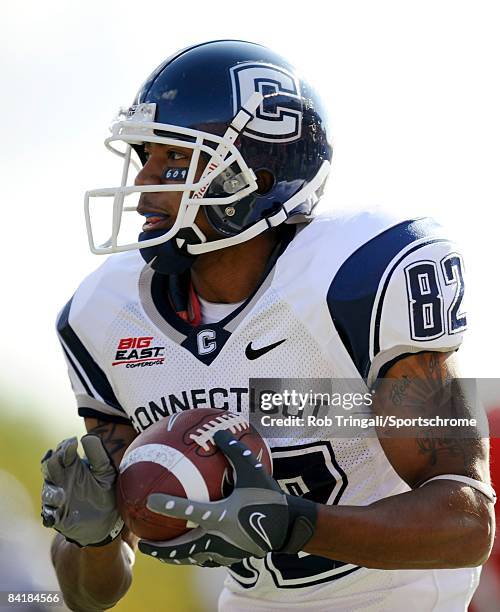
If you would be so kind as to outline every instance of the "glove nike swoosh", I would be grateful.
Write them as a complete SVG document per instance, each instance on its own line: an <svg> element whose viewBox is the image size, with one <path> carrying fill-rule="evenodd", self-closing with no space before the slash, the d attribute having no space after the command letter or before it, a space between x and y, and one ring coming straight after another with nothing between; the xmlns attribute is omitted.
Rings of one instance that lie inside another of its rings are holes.
<svg viewBox="0 0 500 612"><path fill-rule="evenodd" d="M264 529L262 525L262 520L267 516L260 512L253 512L250 516L248 520L250 525L253 529L268 545L271 550L273 548L268 536Z"/></svg>

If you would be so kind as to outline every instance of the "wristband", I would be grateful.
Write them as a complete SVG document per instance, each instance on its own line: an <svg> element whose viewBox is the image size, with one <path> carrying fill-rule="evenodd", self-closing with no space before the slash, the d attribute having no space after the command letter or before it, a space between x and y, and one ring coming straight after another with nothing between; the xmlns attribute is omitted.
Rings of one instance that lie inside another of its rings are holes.
<svg viewBox="0 0 500 612"><path fill-rule="evenodd" d="M87 546L92 547L99 547L104 546L116 539L121 532L124 526L124 522L120 516L117 521L107 537L103 540L97 543L88 544Z"/></svg>
<svg viewBox="0 0 500 612"><path fill-rule="evenodd" d="M316 503L297 496L286 495L289 512L289 522L290 528L285 542L281 549L275 552L289 554L299 553L309 541L313 535L315 530L318 512Z"/></svg>
<svg viewBox="0 0 500 612"><path fill-rule="evenodd" d="M74 544L80 548L89 547L99 547L104 546L116 539L121 532L124 526L123 521L120 516L117 521L107 537L99 542L95 543L91 543L84 546L77 541L70 538L66 537L63 533L56 529L60 533L64 536L67 541Z"/></svg>

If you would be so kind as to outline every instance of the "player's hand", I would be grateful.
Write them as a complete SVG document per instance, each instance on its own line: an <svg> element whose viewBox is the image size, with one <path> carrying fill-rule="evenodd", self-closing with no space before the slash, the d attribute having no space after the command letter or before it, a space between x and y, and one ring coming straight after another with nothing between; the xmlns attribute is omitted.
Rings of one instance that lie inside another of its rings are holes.
<svg viewBox="0 0 500 612"><path fill-rule="evenodd" d="M177 538L165 542L139 541L139 550L168 563L183 564L196 564L206 566L230 565L248 557L264 557L268 552L295 553L301 550L313 534L316 522L317 508L314 502L285 494L248 448L227 431L219 431L214 434L215 443L225 454L235 470L235 488L227 498L213 502L197 502L169 495L154 493L149 496L147 506L152 511L166 516L187 519L199 526Z"/></svg>
<svg viewBox="0 0 500 612"><path fill-rule="evenodd" d="M52 527L62 534L67 540L81 546L101 546L111 541L121 532L123 522L118 513L115 500L115 484L117 476L116 470L107 453L99 436L88 434L80 439L87 458L82 460L77 451L78 441L76 437L63 440L57 447L55 451L49 450L42 459L41 468L44 479L42 491L42 517L44 526Z"/></svg>

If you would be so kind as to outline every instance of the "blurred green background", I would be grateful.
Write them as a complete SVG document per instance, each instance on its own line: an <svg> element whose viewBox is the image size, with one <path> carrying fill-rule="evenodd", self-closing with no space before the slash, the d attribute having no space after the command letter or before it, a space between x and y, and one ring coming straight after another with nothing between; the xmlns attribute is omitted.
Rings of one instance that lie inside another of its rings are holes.
<svg viewBox="0 0 500 612"><path fill-rule="evenodd" d="M40 460L48 448L54 447L61 439L75 434L80 436L84 434L83 419L80 431L67 427L68 431L61 431L60 427L52 434L47 423L42 423L39 416L43 413L40 406L33 405L32 409L24 410L16 417L12 411L0 410L0 469L16 478L25 489L32 503L32 508L26 508L26 496L21 496L25 501L20 512L29 514L36 523L42 525L39 516L41 483ZM155 560L137 553L136 559L133 584L127 595L114 609L122 612L165 609L181 612L212 612L197 597L198 585L194 577L197 570L166 566ZM42 529L40 535L41 542L40 555L45 555L46 561L35 559L39 563L46 563L50 569L49 547L50 543ZM0 493L2 501L16 496L3 489ZM5 397L0 406L9 405L8 401ZM9 527L3 524L3 535ZM2 559L2 563L8 563L8 559ZM37 419L27 415L38 415ZM6 483L5 474L2 483Z"/></svg>

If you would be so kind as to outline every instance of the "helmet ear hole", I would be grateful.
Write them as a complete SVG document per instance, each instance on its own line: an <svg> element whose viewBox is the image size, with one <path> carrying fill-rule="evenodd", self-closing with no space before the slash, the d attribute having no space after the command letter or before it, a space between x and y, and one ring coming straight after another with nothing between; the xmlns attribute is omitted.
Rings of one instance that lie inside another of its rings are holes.
<svg viewBox="0 0 500 612"><path fill-rule="evenodd" d="M264 195L271 191L275 183L275 179L274 174L270 171L266 169L260 169L255 172L257 183L257 191L259 195Z"/></svg>

